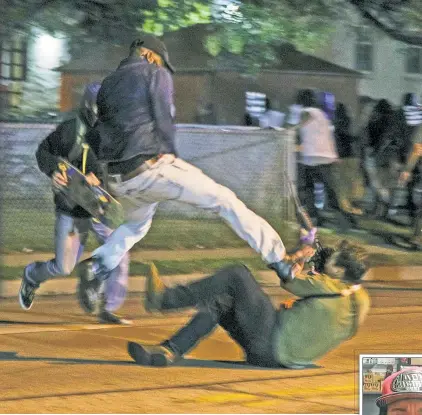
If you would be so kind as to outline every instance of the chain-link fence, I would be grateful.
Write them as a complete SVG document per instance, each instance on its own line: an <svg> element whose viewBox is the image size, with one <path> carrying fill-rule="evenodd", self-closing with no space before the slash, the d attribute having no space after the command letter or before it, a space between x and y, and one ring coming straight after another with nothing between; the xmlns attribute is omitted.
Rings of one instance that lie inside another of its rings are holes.
<svg viewBox="0 0 422 415"><path fill-rule="evenodd" d="M292 138L283 130L263 130L255 128L179 125L177 131L177 147L179 156L200 168L213 179L231 189L253 210L264 217L276 217L284 219L293 219L294 211L288 196L288 189L282 172L288 171L291 177L295 176L295 158ZM1 172L0 177L2 185L1 204L3 215L2 243L4 251L13 251L25 249L44 250L46 240L52 241L54 222L54 206L52 200L51 185L49 179L38 170L35 154L38 144L57 126L53 124L22 124L0 123ZM167 202L160 205L157 216L162 218L193 219L208 219L215 218L213 214L176 202Z"/></svg>

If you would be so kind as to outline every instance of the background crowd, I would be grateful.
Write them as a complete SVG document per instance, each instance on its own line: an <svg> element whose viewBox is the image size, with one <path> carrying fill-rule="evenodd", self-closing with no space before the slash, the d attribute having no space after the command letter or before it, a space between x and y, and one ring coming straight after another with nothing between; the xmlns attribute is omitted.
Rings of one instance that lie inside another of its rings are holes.
<svg viewBox="0 0 422 415"><path fill-rule="evenodd" d="M422 246L421 232L422 226L422 165L419 161L422 144L422 106L416 93L405 93L400 106L395 106L386 99L375 100L369 97L360 97L358 116L352 121L348 108L342 102L336 102L334 94L307 89L298 91L295 103L289 107L289 113L282 126L296 129L298 149L298 187L300 200L320 227L324 222L323 209L330 208L336 214L341 227L345 229L356 226L356 217L365 214L374 216L379 219L391 220L401 222L405 216L405 223L413 228L413 242ZM269 100L267 100L267 111L261 119L261 126L271 126L268 117L278 112L272 110Z"/></svg>

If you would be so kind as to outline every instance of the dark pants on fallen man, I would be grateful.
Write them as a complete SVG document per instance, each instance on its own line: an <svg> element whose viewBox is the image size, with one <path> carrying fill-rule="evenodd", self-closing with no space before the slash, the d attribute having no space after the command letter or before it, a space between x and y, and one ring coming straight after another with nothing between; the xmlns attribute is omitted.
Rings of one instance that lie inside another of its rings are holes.
<svg viewBox="0 0 422 415"><path fill-rule="evenodd" d="M247 267L242 265L238 265L225 268L213 275L185 286L178 286L166 289L163 296L161 311L195 307L199 310L189 323L163 344L179 355L183 355L195 346L199 340L208 335L219 325L245 350L247 363L267 367L282 367L274 360L272 340L277 313L270 299L263 291Z"/></svg>

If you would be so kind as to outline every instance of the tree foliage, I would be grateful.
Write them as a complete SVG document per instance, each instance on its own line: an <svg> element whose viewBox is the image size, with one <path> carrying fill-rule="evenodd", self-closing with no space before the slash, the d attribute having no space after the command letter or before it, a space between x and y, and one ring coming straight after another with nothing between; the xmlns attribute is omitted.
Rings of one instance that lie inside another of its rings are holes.
<svg viewBox="0 0 422 415"><path fill-rule="evenodd" d="M347 0L363 17L390 36L395 39L405 43L422 46L422 2L419 0L373 0L369 1L363 0Z"/></svg>
<svg viewBox="0 0 422 415"><path fill-rule="evenodd" d="M249 61L256 64L274 59L272 45L288 42L303 50L312 50L325 43L339 20L348 21L350 13L353 9L366 19L395 39L411 44L422 45L422 0L245 0L241 3L236 0L224 10L224 16L219 18L212 12L212 0L3 0L6 4L0 15L0 24L6 32L10 31L27 32L32 25L37 25L51 32L59 31L71 37L78 46L85 40L93 41L100 40L116 43L126 42L135 34L142 31L159 35L198 23L209 23L213 29L206 40L205 47L211 55L218 56L226 51L236 54L240 54Z"/></svg>

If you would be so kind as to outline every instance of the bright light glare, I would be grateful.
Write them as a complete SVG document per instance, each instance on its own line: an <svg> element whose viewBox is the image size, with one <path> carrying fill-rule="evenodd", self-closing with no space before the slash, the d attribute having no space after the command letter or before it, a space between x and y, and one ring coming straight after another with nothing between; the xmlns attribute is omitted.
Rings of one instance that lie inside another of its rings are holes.
<svg viewBox="0 0 422 415"><path fill-rule="evenodd" d="M233 22L240 22L243 20L243 16L241 12L239 10L241 5L233 3L229 3L223 11L221 15L221 17L225 20Z"/></svg>
<svg viewBox="0 0 422 415"><path fill-rule="evenodd" d="M243 21L243 16L240 10L241 2L238 0L214 0L212 3L212 13L214 17L218 20L228 21L237 23Z"/></svg>
<svg viewBox="0 0 422 415"><path fill-rule="evenodd" d="M236 5L232 3L230 4L228 4L226 8L225 12L229 14L232 13L237 12L239 9L239 5Z"/></svg>
<svg viewBox="0 0 422 415"><path fill-rule="evenodd" d="M60 64L60 58L63 51L63 40L54 37L48 34L42 34L36 38L34 47L35 51L35 56L37 65L42 68L47 69L52 69Z"/></svg>

